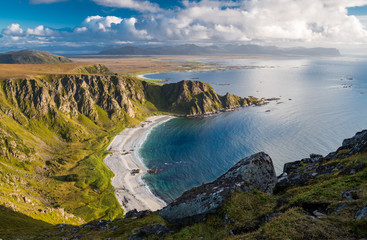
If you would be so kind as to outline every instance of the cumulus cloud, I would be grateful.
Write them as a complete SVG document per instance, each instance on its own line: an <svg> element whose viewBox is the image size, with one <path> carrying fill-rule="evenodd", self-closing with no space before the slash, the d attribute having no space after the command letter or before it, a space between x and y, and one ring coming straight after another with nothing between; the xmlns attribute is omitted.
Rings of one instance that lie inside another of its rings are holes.
<svg viewBox="0 0 367 240"><path fill-rule="evenodd" d="M119 8L126 8L136 10L142 12L156 12L161 11L160 7L156 4L154 4L148 1L130 0L92 0L96 3L103 6Z"/></svg>
<svg viewBox="0 0 367 240"><path fill-rule="evenodd" d="M17 24L12 24L7 27L7 28L2 31L2 34L6 35L19 36L23 35L24 31L20 26L20 24L15 23Z"/></svg>
<svg viewBox="0 0 367 240"><path fill-rule="evenodd" d="M123 43L164 42L178 42L215 43L219 42L226 43L262 43L266 44L291 43L295 45L300 45L311 42L315 45L326 46L330 44L367 44L367 29L363 23L367 23L367 17L348 16L348 7L367 6L367 0L246 0L228 1L206 0L196 1L182 0L182 7L166 10L160 9L158 5L146 1L128 0L92 0L105 6L130 8L145 12L138 17L126 18L115 16L89 16L78 26L67 31L51 29L41 25L37 27L25 30L18 24L12 24L2 31L1 44L32 43L81 45L111 45Z"/></svg>
<svg viewBox="0 0 367 240"><path fill-rule="evenodd" d="M185 8L177 11L175 16L168 19L161 20L169 23L163 27L171 29L176 38L184 38L191 31L193 26L202 26L206 28L206 38L213 39L219 39L231 41L262 40L270 42L287 40L292 41L339 42L365 42L367 35L366 29L355 16L348 16L347 7L363 6L367 5L367 1L359 0L310 0L306 1L300 0L262 0L252 1L246 0L226 3L231 5L224 6L222 1L214 1L204 0L199 2L192 2L188 1L184 2Z"/></svg>
<svg viewBox="0 0 367 240"><path fill-rule="evenodd" d="M145 29L137 29L136 26L138 20L135 18L121 18L113 16L101 17L103 16L90 16L85 19L81 25L73 29L65 30L57 30L48 28L42 25L40 25L34 28L23 29L19 24L12 24L2 31L2 36L0 39L0 45L7 47L13 45L19 48L23 48L23 46L27 48L47 46L72 46L79 47L84 46L111 45L131 42L151 40L152 38Z"/></svg>

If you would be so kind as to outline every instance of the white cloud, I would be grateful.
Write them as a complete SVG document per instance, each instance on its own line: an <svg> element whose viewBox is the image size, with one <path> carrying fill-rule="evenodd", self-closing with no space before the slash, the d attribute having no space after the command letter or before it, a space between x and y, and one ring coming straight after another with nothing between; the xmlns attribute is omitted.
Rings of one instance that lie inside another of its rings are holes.
<svg viewBox="0 0 367 240"><path fill-rule="evenodd" d="M29 28L26 31L26 35L43 36L52 36L58 33L50 29L43 26L44 25L40 25L33 29Z"/></svg>
<svg viewBox="0 0 367 240"><path fill-rule="evenodd" d="M164 25L164 28L170 28L175 34L177 39L184 38L193 26L198 24L206 27L206 38L213 39L219 39L231 41L262 40L268 42L286 41L313 42L325 43L328 42L366 42L367 38L367 34L366 30L356 17L347 15L347 7L367 5L367 1L359 0L310 0L306 1L300 0L262 0L252 1L246 0L234 2L225 2L230 3L235 7L225 7L221 1L214 1L204 0L199 2L184 1L185 8L176 12L176 16L163 20L169 23Z"/></svg>
<svg viewBox="0 0 367 240"><path fill-rule="evenodd" d="M113 23L115 25L122 23L123 19L118 17L112 16L103 17L99 16L90 16L85 19L82 25L84 25L84 27L93 31L101 31L105 32L110 30Z"/></svg>
<svg viewBox="0 0 367 240"><path fill-rule="evenodd" d="M15 24L17 23L13 24L12 24L7 27L7 28L2 31L2 34L7 35L15 36L19 36L23 35L24 31L20 26L20 24Z"/></svg>
<svg viewBox="0 0 367 240"><path fill-rule="evenodd" d="M2 31L3 36L0 40L0 44L37 43L47 44L84 45L111 45L129 42L134 43L151 42L193 42L206 44L220 42L242 43L287 44L299 45L310 44L317 46L367 44L367 16L348 16L348 7L362 6L367 5L367 0L248 0L226 1L209 0L195 1L184 0L181 8L177 8L163 11L158 6L147 1L127 0L92 0L105 6L130 8L146 12L136 18L124 18L116 16L89 16L80 25L69 31L51 29L42 25L37 27L25 30L21 28L19 24L12 24Z"/></svg>
<svg viewBox="0 0 367 240"><path fill-rule="evenodd" d="M148 1L132 0L92 0L96 3L103 6L119 8L126 8L136 10L142 12L156 12L161 11L160 7L156 4L154 4Z"/></svg>

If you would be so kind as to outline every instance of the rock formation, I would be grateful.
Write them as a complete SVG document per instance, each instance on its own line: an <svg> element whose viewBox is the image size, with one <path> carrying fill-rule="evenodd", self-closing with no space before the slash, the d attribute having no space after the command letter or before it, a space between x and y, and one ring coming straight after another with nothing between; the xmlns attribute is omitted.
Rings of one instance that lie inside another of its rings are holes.
<svg viewBox="0 0 367 240"><path fill-rule="evenodd" d="M271 158L266 154L261 152L241 160L224 174L214 181L192 189L186 192L180 197L163 209L158 212L167 221L174 224L180 224L191 223L203 220L207 215L216 212L229 198L233 192L238 191L250 192L255 189L271 194L276 183L276 176L273 164Z"/></svg>

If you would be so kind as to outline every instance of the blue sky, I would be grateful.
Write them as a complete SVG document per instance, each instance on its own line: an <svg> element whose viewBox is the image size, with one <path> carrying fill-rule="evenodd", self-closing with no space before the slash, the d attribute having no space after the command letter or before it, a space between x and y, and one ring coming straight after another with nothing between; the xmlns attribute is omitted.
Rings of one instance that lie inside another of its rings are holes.
<svg viewBox="0 0 367 240"><path fill-rule="evenodd" d="M16 22L25 27L33 27L36 25L46 25L55 28L63 28L67 27L72 28L79 25L87 16L92 16L97 15L106 16L110 15L127 17L138 16L141 14L137 11L125 8L118 8L101 6L90 0L74 0L64 1L46 4L33 4L28 0L2 0L0 10L0 29L6 28L10 24ZM176 6L181 6L180 2L176 0L156 0L150 2L156 2L163 8L172 8Z"/></svg>
<svg viewBox="0 0 367 240"><path fill-rule="evenodd" d="M218 44L235 43L239 44L254 43L267 45L302 46L351 45L363 45L367 43L367 33L365 25L367 21L367 0L231 0L119 0L2 0L0 4L0 51L25 48L48 49L64 51L83 49L102 49L125 44L136 44L141 45L193 43L200 44Z"/></svg>

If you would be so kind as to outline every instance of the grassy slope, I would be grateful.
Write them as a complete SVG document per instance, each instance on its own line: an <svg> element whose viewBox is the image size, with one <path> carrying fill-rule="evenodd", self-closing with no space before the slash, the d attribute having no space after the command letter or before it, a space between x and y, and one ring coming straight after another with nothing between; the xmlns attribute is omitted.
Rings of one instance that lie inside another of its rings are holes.
<svg viewBox="0 0 367 240"><path fill-rule="evenodd" d="M289 188L285 191L272 196L257 192L251 193L237 193L233 195L231 200L227 203L222 212L210 218L205 222L196 224L182 230L167 239L280 239L358 239L367 236L367 220L355 220L354 217L357 210L365 206L367 202L367 167L364 170L352 175L344 175L340 174L332 175L325 175L315 180L306 186ZM361 163L367 164L367 153L366 152L344 159L336 159L326 164L336 164L341 163L347 166L355 166ZM306 206L311 206L314 205L320 206L323 205L328 206L325 210L329 213L325 218L319 219L310 217ZM355 200L349 201L343 200L341 196L343 191L355 189L354 195ZM267 214L278 213L282 213L281 216L264 223L264 219ZM277 200L284 199L290 202L282 206L277 206ZM344 203L348 206L336 213L338 204ZM231 237L230 230L237 235ZM225 220L224 214L228 216L228 220Z"/></svg>
<svg viewBox="0 0 367 240"><path fill-rule="evenodd" d="M67 58L62 56L54 55L46 51L28 50L23 50L19 51L15 51L11 52L3 53L0 54L0 63L15 64L45 64L66 63L71 62L71 60Z"/></svg>
<svg viewBox="0 0 367 240"><path fill-rule="evenodd" d="M92 70L96 70L97 66L104 66L102 65L98 65L91 63L79 63L71 62L73 63L51 64L0 64L0 79L17 78L25 78L29 77L30 78L42 74L73 74L78 73L89 74L87 73L93 74L97 73L100 74L104 74L104 72L97 72Z"/></svg>
<svg viewBox="0 0 367 240"><path fill-rule="evenodd" d="M59 239L67 233L68 237L83 236L83 239L91 239L114 238L125 239L139 232L140 226L148 226L156 224L162 224L169 227L174 231L165 237L152 235L147 239L272 239L276 240L293 239L361 239L367 236L367 219L361 220L354 220L355 213L367 204L367 167L362 170L350 175L339 174L323 175L315 179L306 186L300 187L292 187L274 195L269 195L256 191L250 193L236 192L220 211L203 222L192 225L181 229L171 226L155 213L141 219L119 219L106 223L107 229L101 229L92 224L76 228L71 226L62 227L65 232L60 232L60 227L55 227L44 230L43 234L50 239ZM323 164L328 165L333 165L341 164L346 167L356 166L361 163L367 164L367 151L346 158L336 159ZM323 206L326 213L325 217L319 219L312 217L308 206L312 205ZM348 201L341 197L342 192L353 189L353 196L354 200ZM280 216L265 222L265 216L280 212ZM337 210L337 205L346 204L345 208Z"/></svg>
<svg viewBox="0 0 367 240"><path fill-rule="evenodd" d="M0 154L0 204L31 217L24 220L35 219L40 220L46 223L54 224L59 223L78 224L95 219L113 219L122 215L122 210L115 197L111 181L113 174L104 164L103 160L107 153L106 149L114 136L128 126L137 125L139 121L157 111L152 104L148 102L144 104L134 103L138 112L137 117L133 119L125 115L124 119L110 119L107 112L97 106L98 116L98 121L94 121L81 114L75 120L58 111L56 117L51 114L41 117L27 119L5 96L4 90L0 87L0 141L1 145ZM4 229L0 229L0 236L4 233Z"/></svg>

